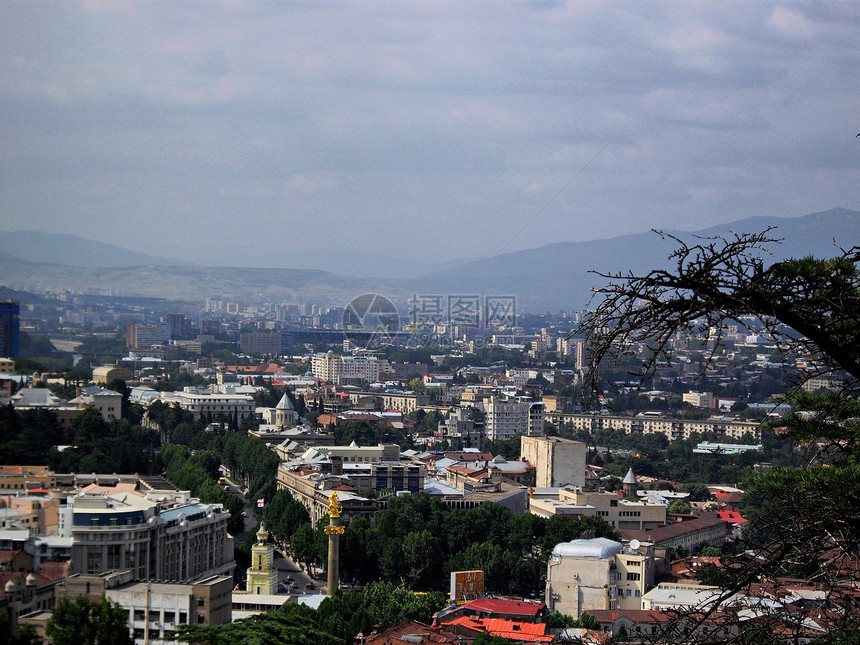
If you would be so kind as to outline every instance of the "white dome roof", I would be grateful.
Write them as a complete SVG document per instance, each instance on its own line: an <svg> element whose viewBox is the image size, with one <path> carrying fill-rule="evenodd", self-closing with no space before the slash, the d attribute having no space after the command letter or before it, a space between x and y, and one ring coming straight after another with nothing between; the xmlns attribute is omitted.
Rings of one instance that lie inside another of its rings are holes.
<svg viewBox="0 0 860 645"><path fill-rule="evenodd" d="M576 557L609 558L622 551L623 547L621 543L610 540L606 538L594 538L592 539L579 539L568 542L561 543L555 546L552 553L553 557L557 556Z"/></svg>

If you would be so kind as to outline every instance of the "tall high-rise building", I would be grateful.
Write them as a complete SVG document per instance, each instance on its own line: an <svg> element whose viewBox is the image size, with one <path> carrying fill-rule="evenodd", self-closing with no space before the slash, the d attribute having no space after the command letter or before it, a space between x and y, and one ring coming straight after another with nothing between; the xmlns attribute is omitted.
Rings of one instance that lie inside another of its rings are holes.
<svg viewBox="0 0 860 645"><path fill-rule="evenodd" d="M13 358L19 355L20 336L19 327L19 317L20 307L17 301L6 300L8 301L0 301L0 357L4 357Z"/></svg>
<svg viewBox="0 0 860 645"><path fill-rule="evenodd" d="M126 346L133 349L145 349L154 346L164 344L164 330L161 325L149 325L129 323L126 328Z"/></svg>

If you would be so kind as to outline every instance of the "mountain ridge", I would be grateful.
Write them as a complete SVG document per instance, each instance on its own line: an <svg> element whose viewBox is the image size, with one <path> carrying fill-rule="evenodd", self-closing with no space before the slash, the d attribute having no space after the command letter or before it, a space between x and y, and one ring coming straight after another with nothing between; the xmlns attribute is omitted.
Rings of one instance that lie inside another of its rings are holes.
<svg viewBox="0 0 860 645"><path fill-rule="evenodd" d="M322 305L343 306L360 293L375 292L404 301L415 293L450 294L515 295L521 311L576 310L586 306L592 289L605 281L595 273L642 272L667 265L667 257L677 245L674 240L651 231L581 242L557 242L533 249L514 251L489 258L479 258L416 277L362 277L343 275L320 269L299 269L153 264L84 267L60 263L32 262L0 250L0 283L26 290L115 290L140 296L196 301L208 297L267 302L315 302ZM774 225L773 236L784 240L772 248L774 260L806 255L831 256L840 252L834 244L849 248L860 241L860 212L842 208L836 208L799 217L754 217L693 232L666 230L662 232L685 240L737 232L760 232Z"/></svg>

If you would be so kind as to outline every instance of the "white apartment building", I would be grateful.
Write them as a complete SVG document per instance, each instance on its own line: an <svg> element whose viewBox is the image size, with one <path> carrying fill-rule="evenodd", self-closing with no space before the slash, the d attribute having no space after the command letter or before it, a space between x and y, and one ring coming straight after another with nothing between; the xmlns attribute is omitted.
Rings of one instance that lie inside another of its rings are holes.
<svg viewBox="0 0 860 645"><path fill-rule="evenodd" d="M74 399L70 401L71 404L78 405L82 407L91 406L97 408L103 419L109 422L121 418L121 411L122 395L118 392L96 386L81 388L80 394Z"/></svg>
<svg viewBox="0 0 860 645"><path fill-rule="evenodd" d="M364 380L372 383L379 381L379 359L374 356L343 356L328 352L324 354L313 355L311 362L311 369L315 378L339 385L358 380Z"/></svg>
<svg viewBox="0 0 860 645"><path fill-rule="evenodd" d="M487 440L501 440L508 439L518 433L528 434L529 426L529 420L530 402L513 398L505 398L494 395L481 402L480 406L486 415L485 427Z"/></svg>
<svg viewBox="0 0 860 645"><path fill-rule="evenodd" d="M219 414L229 418L234 418L239 422L247 416L254 414L256 405L254 399L250 395L216 393L208 390L191 387L186 387L182 392L164 392L159 399L168 405L178 404L181 409L191 412L196 420L203 418L217 418Z"/></svg>

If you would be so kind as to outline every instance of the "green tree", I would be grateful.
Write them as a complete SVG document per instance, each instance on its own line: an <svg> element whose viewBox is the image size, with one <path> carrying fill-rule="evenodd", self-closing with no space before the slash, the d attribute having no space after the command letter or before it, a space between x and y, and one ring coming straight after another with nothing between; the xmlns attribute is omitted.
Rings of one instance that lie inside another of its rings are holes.
<svg viewBox="0 0 860 645"><path fill-rule="evenodd" d="M116 603L106 599L96 602L91 601L85 596L78 596L74 601L65 598L55 607L46 627L46 635L50 637L55 645L133 645L133 640L128 629L126 611Z"/></svg>
<svg viewBox="0 0 860 645"><path fill-rule="evenodd" d="M667 511L670 513L681 514L687 514L691 513L692 509L690 503L683 499L678 499L669 504Z"/></svg>
<svg viewBox="0 0 860 645"><path fill-rule="evenodd" d="M303 605L286 604L276 609L242 620L221 625L200 626L196 625L182 625L176 637L178 641L206 645L307 645L311 643L315 645L340 645L344 640L321 629L315 611Z"/></svg>
<svg viewBox="0 0 860 645"><path fill-rule="evenodd" d="M671 359L672 341L679 336L707 338L711 348L703 363L714 359L729 324L742 324L773 340L784 365L794 365L796 356L804 357L804 368L790 373L795 385L783 398L796 403L805 414L791 414L778 422L787 429L783 437L814 448L801 468L775 467L750 478L745 484L750 520L745 539L757 558L739 558L726 594L737 592L754 580L810 571L841 612L828 637L832 642L860 630L860 601L838 591L851 582L842 563L860 559L860 432L860 271L860 247L844 250L834 259L807 257L765 264L768 247L777 241L766 232L702 239L692 245L670 235L680 246L670 257L672 270L656 269L644 275L624 274L608 275L609 284L596 290L597 304L583 325L591 350L590 387L599 387L601 368L635 355L644 381L663 360ZM821 375L836 375L844 382L840 391L825 393L800 392L799 384Z"/></svg>

